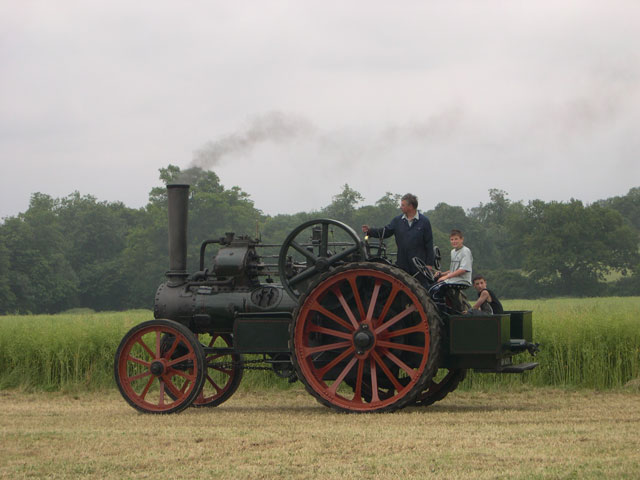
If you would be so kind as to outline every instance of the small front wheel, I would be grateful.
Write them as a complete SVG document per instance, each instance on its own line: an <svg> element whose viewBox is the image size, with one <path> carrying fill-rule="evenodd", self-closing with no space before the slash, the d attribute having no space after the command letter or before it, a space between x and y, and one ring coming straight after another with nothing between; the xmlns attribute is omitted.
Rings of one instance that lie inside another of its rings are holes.
<svg viewBox="0 0 640 480"><path fill-rule="evenodd" d="M165 414L178 412L189 406L201 392L204 380L205 361L204 350L194 334L186 327L174 321L163 319L157 319L142 323L132 328L123 338L115 354L114 370L116 383L124 399L134 408L145 413Z"/></svg>

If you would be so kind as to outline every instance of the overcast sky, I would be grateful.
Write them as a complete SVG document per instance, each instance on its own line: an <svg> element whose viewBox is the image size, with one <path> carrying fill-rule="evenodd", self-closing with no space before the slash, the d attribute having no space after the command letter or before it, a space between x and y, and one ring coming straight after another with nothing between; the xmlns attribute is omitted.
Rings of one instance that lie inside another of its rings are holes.
<svg viewBox="0 0 640 480"><path fill-rule="evenodd" d="M488 188L505 189L512 200L596 200L625 193L640 182L640 1L557 2L299 1L266 2L64 1L0 1L0 218L26 211L31 193L42 192L60 198L74 191L138 208L146 203L150 189L159 184L158 169L171 164L186 168L193 163L213 168L225 187L240 186L266 214L288 213L325 207L346 183L363 194L368 205L387 193L415 193L425 211L441 201L470 208L488 200Z"/></svg>

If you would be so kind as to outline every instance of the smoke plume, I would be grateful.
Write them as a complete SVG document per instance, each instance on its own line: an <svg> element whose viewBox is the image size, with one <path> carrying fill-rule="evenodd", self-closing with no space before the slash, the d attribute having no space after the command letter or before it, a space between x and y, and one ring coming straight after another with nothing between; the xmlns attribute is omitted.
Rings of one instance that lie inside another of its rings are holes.
<svg viewBox="0 0 640 480"><path fill-rule="evenodd" d="M208 143L195 152L193 160L189 167L198 167L208 169L219 165L222 160L228 155L249 152L257 145L264 142L270 142L281 143L295 139L299 137L307 136L314 132L315 128L307 119L298 116L275 111L252 118L246 127L237 132L226 135L214 141Z"/></svg>

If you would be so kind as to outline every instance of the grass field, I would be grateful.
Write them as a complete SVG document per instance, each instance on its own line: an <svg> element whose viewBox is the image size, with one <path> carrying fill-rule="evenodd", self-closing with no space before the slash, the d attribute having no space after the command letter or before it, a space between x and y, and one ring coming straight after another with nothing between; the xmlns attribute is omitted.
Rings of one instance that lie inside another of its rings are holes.
<svg viewBox="0 0 640 480"><path fill-rule="evenodd" d="M143 478L297 479L529 479L640 479L640 402L637 394L618 391L598 392L583 390L573 392L543 388L512 392L456 392L429 408L413 407L391 414L341 415L316 403L299 385L287 391L240 392L223 405L213 409L189 409L177 415L153 416L136 413L114 390L80 394L0 392L0 478L102 479Z"/></svg>
<svg viewBox="0 0 640 480"><path fill-rule="evenodd" d="M505 301L505 308L533 310L534 340L542 344L537 360L540 364L539 368L521 375L470 374L462 385L462 389L491 389L495 387L526 385L598 389L619 388L640 377L640 297L584 299L520 300ZM87 313L31 316L0 316L0 389L16 389L42 391L70 391L99 390L113 387L113 358L119 342L129 328L152 317L151 312L143 310L115 313ZM288 388L286 381L264 372L246 372L241 389L269 387ZM528 354L523 354L523 361L528 361Z"/></svg>

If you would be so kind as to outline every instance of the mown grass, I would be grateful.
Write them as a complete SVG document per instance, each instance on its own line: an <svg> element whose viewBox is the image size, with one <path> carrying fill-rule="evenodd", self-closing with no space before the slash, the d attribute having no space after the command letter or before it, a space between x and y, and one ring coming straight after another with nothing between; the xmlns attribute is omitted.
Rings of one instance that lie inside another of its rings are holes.
<svg viewBox="0 0 640 480"><path fill-rule="evenodd" d="M262 480L369 479L374 480L473 479L477 480L626 479L640 479L640 405L635 394L619 391L600 392L533 388L521 391L459 392L430 407L412 407L387 415L342 415L320 405L299 385L288 391L240 392L218 408L190 408L177 415L143 415L130 408L114 390L66 395L0 391L0 478L96 479L207 478Z"/></svg>
<svg viewBox="0 0 640 480"><path fill-rule="evenodd" d="M602 389L618 388L640 377L640 297L586 299L514 300L504 302L507 309L533 310L534 340L541 343L541 350L536 360L541 364L536 369L521 375L503 375L470 373L461 386L462 389L505 387L517 388L522 385ZM133 325L152 318L151 311L139 310L125 312L91 313L27 316L0 316L0 389L17 388L28 390L66 390L83 389L93 390L113 387L113 358L120 340ZM246 371L241 389L288 388L288 383L269 372ZM529 361L528 353L515 360Z"/></svg>

